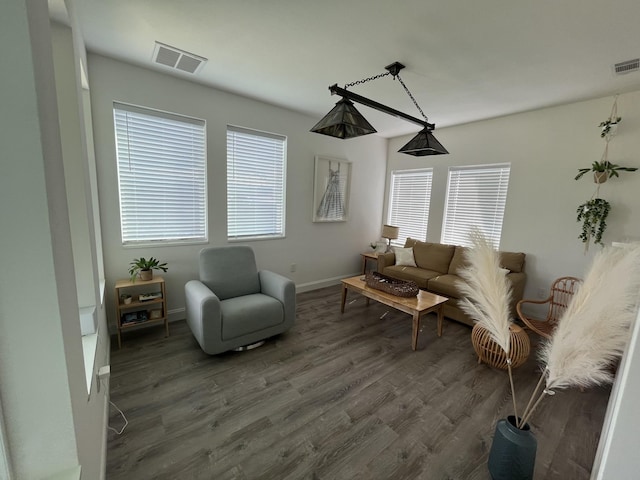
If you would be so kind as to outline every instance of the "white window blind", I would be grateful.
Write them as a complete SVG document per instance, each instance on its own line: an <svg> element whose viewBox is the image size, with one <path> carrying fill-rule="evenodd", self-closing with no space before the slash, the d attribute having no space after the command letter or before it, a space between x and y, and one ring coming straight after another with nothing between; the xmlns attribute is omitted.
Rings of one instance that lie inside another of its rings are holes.
<svg viewBox="0 0 640 480"><path fill-rule="evenodd" d="M391 172L391 182L388 211L388 224L399 227L399 238L390 242L394 245L404 246L406 239L410 237L425 242L427 233L432 183L432 169L421 169L419 170L399 170Z"/></svg>
<svg viewBox="0 0 640 480"><path fill-rule="evenodd" d="M205 121L201 120L114 102L114 116L117 156L122 238L123 244L160 242L207 241L206 202L206 174Z"/></svg>
<svg viewBox="0 0 640 480"><path fill-rule="evenodd" d="M510 164L498 164L468 167L450 167L449 174L442 235L441 239L442 243L467 246L471 244L469 234L471 228L477 227L492 244L495 248L499 248L510 173Z"/></svg>
<svg viewBox="0 0 640 480"><path fill-rule="evenodd" d="M227 219L228 239L283 237L285 232L285 179L286 157L286 136L255 131L234 126L227 126Z"/></svg>

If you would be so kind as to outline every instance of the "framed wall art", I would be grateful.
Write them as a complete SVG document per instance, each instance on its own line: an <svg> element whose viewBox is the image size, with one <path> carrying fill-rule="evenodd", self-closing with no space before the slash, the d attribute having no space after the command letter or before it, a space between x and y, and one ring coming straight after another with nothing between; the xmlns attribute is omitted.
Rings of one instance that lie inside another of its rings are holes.
<svg viewBox="0 0 640 480"><path fill-rule="evenodd" d="M313 222L339 222L346 221L348 217L351 169L351 162L345 160L322 156L315 156L314 182L313 201Z"/></svg>

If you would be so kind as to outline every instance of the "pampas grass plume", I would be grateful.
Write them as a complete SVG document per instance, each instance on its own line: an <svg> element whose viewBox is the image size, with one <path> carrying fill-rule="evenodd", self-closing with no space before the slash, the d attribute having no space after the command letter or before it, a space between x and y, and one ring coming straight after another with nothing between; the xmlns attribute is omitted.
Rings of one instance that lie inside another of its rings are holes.
<svg viewBox="0 0 640 480"><path fill-rule="evenodd" d="M511 298L511 284L500 267L500 255L489 242L478 230L474 229L470 235L474 247L466 250L466 258L468 266L459 273L466 282L458 282L458 287L463 296L459 304L463 311L489 332L493 340L508 354L510 350L510 334L509 327L512 321L509 309Z"/></svg>
<svg viewBox="0 0 640 480"><path fill-rule="evenodd" d="M612 382L611 363L622 355L629 337L629 327L635 318L640 288L640 245L621 248L615 247L606 247L596 255L582 285L575 295L561 319L551 339L544 346L540 354L540 359L547 367L547 389L560 389L573 386L586 387Z"/></svg>

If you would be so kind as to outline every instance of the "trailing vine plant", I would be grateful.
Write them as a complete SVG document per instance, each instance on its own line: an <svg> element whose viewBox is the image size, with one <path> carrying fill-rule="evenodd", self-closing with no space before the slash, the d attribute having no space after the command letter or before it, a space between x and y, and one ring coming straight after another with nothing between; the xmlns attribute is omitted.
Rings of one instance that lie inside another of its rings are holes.
<svg viewBox="0 0 640 480"><path fill-rule="evenodd" d="M583 221L582 230L579 237L585 245L585 251L587 250L590 242L603 245L602 238L604 232L607 226L606 219L611 208L609 202L600 198L594 198L580 205L577 210L577 222Z"/></svg>

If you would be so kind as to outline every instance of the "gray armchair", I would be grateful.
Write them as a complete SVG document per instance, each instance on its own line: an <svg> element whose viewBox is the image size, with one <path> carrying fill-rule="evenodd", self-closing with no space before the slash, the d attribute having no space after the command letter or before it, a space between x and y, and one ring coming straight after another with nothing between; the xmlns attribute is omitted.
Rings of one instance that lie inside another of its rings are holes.
<svg viewBox="0 0 640 480"><path fill-rule="evenodd" d="M258 271L253 250L246 246L204 248L199 254L199 272L200 280L191 280L185 284L186 308L186 320L193 334L204 352L213 355L240 347L249 345L286 331L293 326L296 308L295 285L290 279L269 271Z"/></svg>

